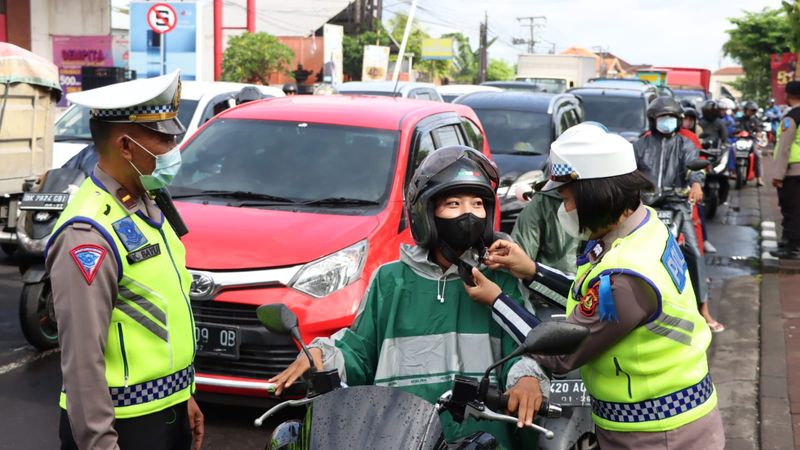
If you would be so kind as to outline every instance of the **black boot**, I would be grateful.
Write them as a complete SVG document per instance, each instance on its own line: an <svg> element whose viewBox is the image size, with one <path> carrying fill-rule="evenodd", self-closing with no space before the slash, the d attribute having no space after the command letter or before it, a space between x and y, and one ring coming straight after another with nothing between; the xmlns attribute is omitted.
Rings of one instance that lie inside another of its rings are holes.
<svg viewBox="0 0 800 450"><path fill-rule="evenodd" d="M800 259L800 245L792 243L792 244L787 243L785 246L775 251L771 251L770 254L775 257L782 259Z"/></svg>

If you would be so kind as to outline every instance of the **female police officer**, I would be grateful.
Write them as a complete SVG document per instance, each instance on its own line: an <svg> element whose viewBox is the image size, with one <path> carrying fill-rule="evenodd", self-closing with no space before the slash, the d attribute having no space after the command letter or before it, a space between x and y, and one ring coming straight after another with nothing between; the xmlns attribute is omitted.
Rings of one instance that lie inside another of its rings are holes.
<svg viewBox="0 0 800 450"><path fill-rule="evenodd" d="M567 320L590 327L590 336L579 351L571 355L536 358L557 373L579 367L591 400L600 448L645 449L686 448L720 449L724 448L724 435L714 387L709 376L706 351L711 339L710 329L697 310L687 267L677 243L653 210L641 204L640 193L653 188L645 176L638 172L632 147L626 140L592 124L580 124L565 132L553 145L551 151L551 177L544 190L558 189L564 202L559 212L559 221L569 233L589 241L584 253L578 260L577 275L568 293ZM492 306L495 317L518 338L528 331L514 329L535 327L539 320L522 309L510 307L496 285L475 271L477 286L467 290L474 300ZM506 268L519 278L530 280L554 276L546 268L531 261L517 244L498 240L491 248L487 263L491 268Z"/></svg>

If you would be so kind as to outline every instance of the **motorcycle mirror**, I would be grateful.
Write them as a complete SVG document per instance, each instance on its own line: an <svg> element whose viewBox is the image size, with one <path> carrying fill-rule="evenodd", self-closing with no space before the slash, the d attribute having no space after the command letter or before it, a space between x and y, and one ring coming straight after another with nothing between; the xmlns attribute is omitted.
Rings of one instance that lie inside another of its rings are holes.
<svg viewBox="0 0 800 450"><path fill-rule="evenodd" d="M270 331L276 334L285 335L293 335L292 330L298 328L298 320L294 313L284 304L269 304L259 306L256 311L257 316L260 322Z"/></svg>
<svg viewBox="0 0 800 450"><path fill-rule="evenodd" d="M543 322L532 329L528 334L524 342L520 347L523 353L527 353L543 355L559 355L574 353L589 334L589 329L583 326L567 322Z"/></svg>
<svg viewBox="0 0 800 450"><path fill-rule="evenodd" d="M687 168L692 171L698 171L704 169L710 164L710 160L698 159L697 159L692 161L687 164Z"/></svg>

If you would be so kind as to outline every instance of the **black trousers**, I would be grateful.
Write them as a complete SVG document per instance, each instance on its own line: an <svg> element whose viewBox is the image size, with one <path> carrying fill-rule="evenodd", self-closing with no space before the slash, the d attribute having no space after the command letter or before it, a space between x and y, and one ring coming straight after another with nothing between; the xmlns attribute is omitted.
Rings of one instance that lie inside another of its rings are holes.
<svg viewBox="0 0 800 450"><path fill-rule="evenodd" d="M118 443L121 450L171 450L175 449L190 450L192 443L192 436L188 416L187 402L185 402L161 411L144 416L127 419L115 419L114 429L118 432ZM60 419L59 435L61 442L61 450L79 450L73 438L72 431L66 411L62 409Z"/></svg>
<svg viewBox="0 0 800 450"><path fill-rule="evenodd" d="M783 181L783 187L778 191L779 197L779 203L783 219L783 240L787 242L790 246L800 246L800 176L786 176Z"/></svg>

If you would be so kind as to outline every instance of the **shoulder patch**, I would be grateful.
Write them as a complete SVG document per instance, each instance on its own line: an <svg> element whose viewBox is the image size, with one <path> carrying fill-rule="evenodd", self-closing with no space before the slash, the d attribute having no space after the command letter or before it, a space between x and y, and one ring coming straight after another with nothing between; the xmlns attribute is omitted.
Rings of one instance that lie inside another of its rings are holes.
<svg viewBox="0 0 800 450"><path fill-rule="evenodd" d="M781 127L781 131L785 131L790 127L791 123L791 118L789 117L785 117L782 122Z"/></svg>
<svg viewBox="0 0 800 450"><path fill-rule="evenodd" d="M598 292L599 284L599 280L594 286L587 290L586 294L582 298L579 304L581 314L586 317L590 317L594 315L599 301L599 296Z"/></svg>
<svg viewBox="0 0 800 450"><path fill-rule="evenodd" d="M89 244L85 244L73 248L70 252L71 256L78 266L83 276L90 286L107 252L104 248L96 245Z"/></svg>
<svg viewBox="0 0 800 450"><path fill-rule="evenodd" d="M683 292L686 284L688 266L678 245L674 237L670 234L667 240L664 252L661 257L661 261L679 292Z"/></svg>
<svg viewBox="0 0 800 450"><path fill-rule="evenodd" d="M130 216L125 217L116 221L112 225L117 235L127 250L132 251L140 247L148 242L145 237L138 228Z"/></svg>

